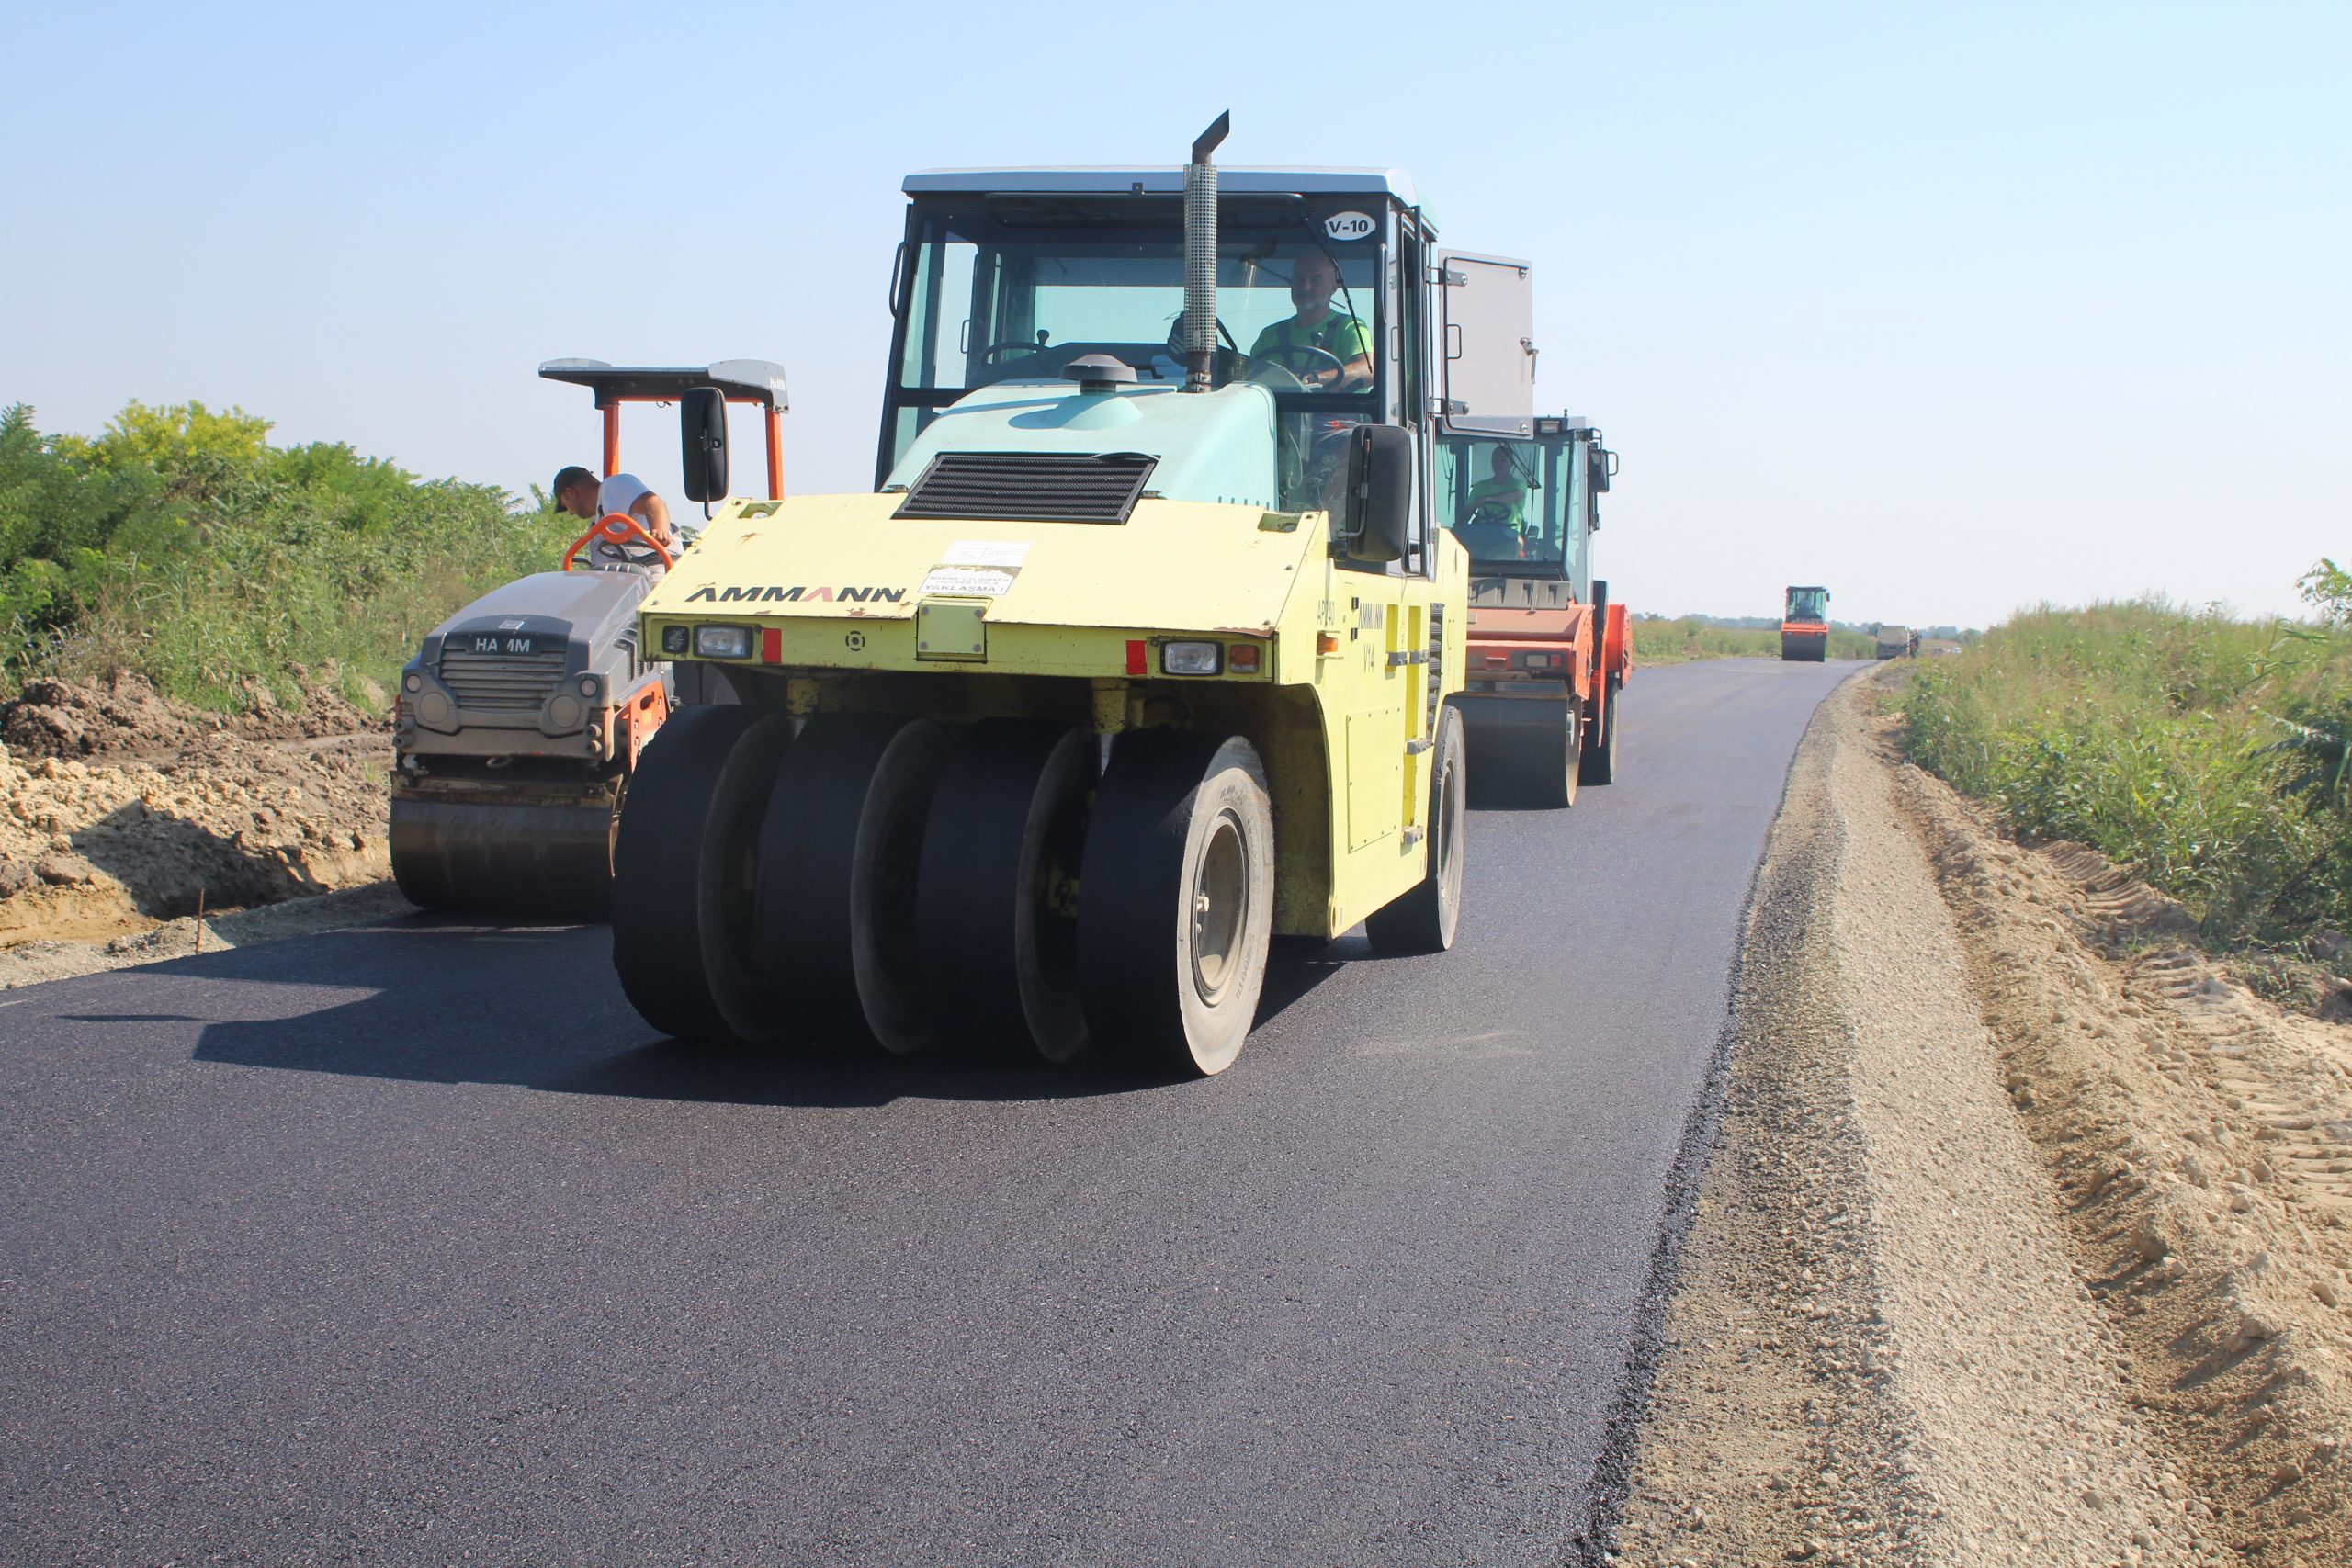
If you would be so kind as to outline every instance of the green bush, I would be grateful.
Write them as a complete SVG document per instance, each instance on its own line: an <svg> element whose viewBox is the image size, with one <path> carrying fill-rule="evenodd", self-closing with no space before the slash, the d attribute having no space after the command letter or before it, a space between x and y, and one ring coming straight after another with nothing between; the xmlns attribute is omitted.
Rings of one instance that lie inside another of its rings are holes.
<svg viewBox="0 0 2352 1568"><path fill-rule="evenodd" d="M2239 621L2154 602L2022 613L1960 656L1920 662L1901 694L1905 742L1911 757L1962 790L1992 803L2014 829L2030 838L2084 840L2187 905L2216 941L2283 942L2352 921L2352 833L2341 781L2342 736L2352 718L2352 630Z"/></svg>
<svg viewBox="0 0 2352 1568"><path fill-rule="evenodd" d="M241 707L261 685L291 699L294 667L340 670L346 695L365 699L389 681L431 626L480 592L526 572L551 568L572 530L547 505L523 506L495 486L424 479L338 443L271 447L267 422L233 408L219 414L198 403L153 408L133 402L97 438L40 434L25 404L0 412L0 694L12 694L36 674L96 679L120 669L142 673L167 694L212 707Z"/></svg>

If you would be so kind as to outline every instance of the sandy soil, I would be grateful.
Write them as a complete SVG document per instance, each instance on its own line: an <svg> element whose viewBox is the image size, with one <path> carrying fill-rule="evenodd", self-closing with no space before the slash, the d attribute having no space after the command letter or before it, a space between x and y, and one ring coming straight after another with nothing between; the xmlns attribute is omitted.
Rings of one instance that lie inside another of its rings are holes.
<svg viewBox="0 0 2352 1568"><path fill-rule="evenodd" d="M135 676L101 688L40 681L0 710L0 986L150 957L175 944L166 926L198 912L228 914L380 882L390 873L385 831L390 739L382 723L321 690L291 711L262 700L252 713L229 718L165 701ZM192 949L193 925L181 933Z"/></svg>
<svg viewBox="0 0 2352 1568"><path fill-rule="evenodd" d="M2352 1066L2343 1026L2279 1014L2181 943L2182 912L2075 846L2018 847L1933 778L1893 761L1867 678L1826 703L1800 751L1752 907L1723 1115L1683 1251L1614 1550L1624 1563L2352 1563L2343 1504L2352 1280L2343 1274L2352 1196Z"/></svg>

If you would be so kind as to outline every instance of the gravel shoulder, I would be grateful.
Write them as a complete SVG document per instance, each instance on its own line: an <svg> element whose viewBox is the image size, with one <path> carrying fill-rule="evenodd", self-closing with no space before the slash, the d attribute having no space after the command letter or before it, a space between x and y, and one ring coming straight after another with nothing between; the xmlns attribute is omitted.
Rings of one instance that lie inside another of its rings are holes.
<svg viewBox="0 0 2352 1568"><path fill-rule="evenodd" d="M2340 1206L2352 1195L2349 1153L2342 1027L2278 1014L2178 943L2178 913L2074 846L2018 847L1936 780L1894 760L1867 678L1825 702L1799 751L1750 909L1721 1118L1675 1278L1613 1545L1627 1563L2338 1563L2352 1560L2342 1508L2346 1344Z"/></svg>

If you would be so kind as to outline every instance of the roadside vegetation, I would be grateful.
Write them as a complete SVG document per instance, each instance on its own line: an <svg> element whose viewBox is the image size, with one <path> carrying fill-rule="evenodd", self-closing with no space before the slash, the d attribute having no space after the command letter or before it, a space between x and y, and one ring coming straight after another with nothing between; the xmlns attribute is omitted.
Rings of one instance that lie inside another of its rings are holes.
<svg viewBox="0 0 2352 1568"><path fill-rule="evenodd" d="M1959 657L1920 662L1900 696L1905 742L1911 758L1961 789L1995 806L2011 829L2027 838L2082 840L2186 906L2214 942L2283 946L2352 929L2352 780L2346 744L2352 732L2352 578L2325 561L2303 581L2315 622L2250 622L2154 601L2023 612ZM2318 946L2340 960L2340 938L2323 937Z"/></svg>
<svg viewBox="0 0 2352 1568"><path fill-rule="evenodd" d="M1766 627L1718 625L1696 615L1675 618L1636 616L1632 629L1637 663L1668 664L1701 660L1737 658L1780 658L1781 648L1777 622ZM1853 628L1832 626L1827 654L1831 660L1873 659L1876 646L1871 635Z"/></svg>
<svg viewBox="0 0 2352 1568"><path fill-rule="evenodd" d="M551 509L521 507L498 487L421 478L338 442L272 446L269 421L233 408L218 413L197 402L155 408L132 401L97 437L40 432L24 403L0 411L0 698L43 675L97 682L121 670L142 674L166 695L218 710L248 707L265 690L281 702L296 699L300 671L373 707L427 629L469 598L525 572L552 567L571 533Z"/></svg>

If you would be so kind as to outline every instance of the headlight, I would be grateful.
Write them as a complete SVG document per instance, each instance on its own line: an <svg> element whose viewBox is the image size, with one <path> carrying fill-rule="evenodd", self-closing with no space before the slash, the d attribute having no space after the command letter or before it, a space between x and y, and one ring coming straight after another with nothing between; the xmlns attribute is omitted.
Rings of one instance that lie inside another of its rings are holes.
<svg viewBox="0 0 2352 1568"><path fill-rule="evenodd" d="M661 642L662 652L667 655L683 656L690 650L690 633L687 626L674 625L662 627Z"/></svg>
<svg viewBox="0 0 2352 1568"><path fill-rule="evenodd" d="M1161 668L1164 674L1195 676L1216 675L1222 668L1222 646L1215 642L1170 641L1161 645Z"/></svg>
<svg viewBox="0 0 2352 1568"><path fill-rule="evenodd" d="M582 696L592 700L597 695L600 683L598 677L592 675L582 675L578 683L578 689Z"/></svg>
<svg viewBox="0 0 2352 1568"><path fill-rule="evenodd" d="M402 683L404 690L410 693L419 692L424 684L420 674L412 671L405 674Z"/></svg>
<svg viewBox="0 0 2352 1568"><path fill-rule="evenodd" d="M741 659L750 657L751 633L748 627L722 626L699 626L693 628L693 646L695 656L711 659Z"/></svg>

